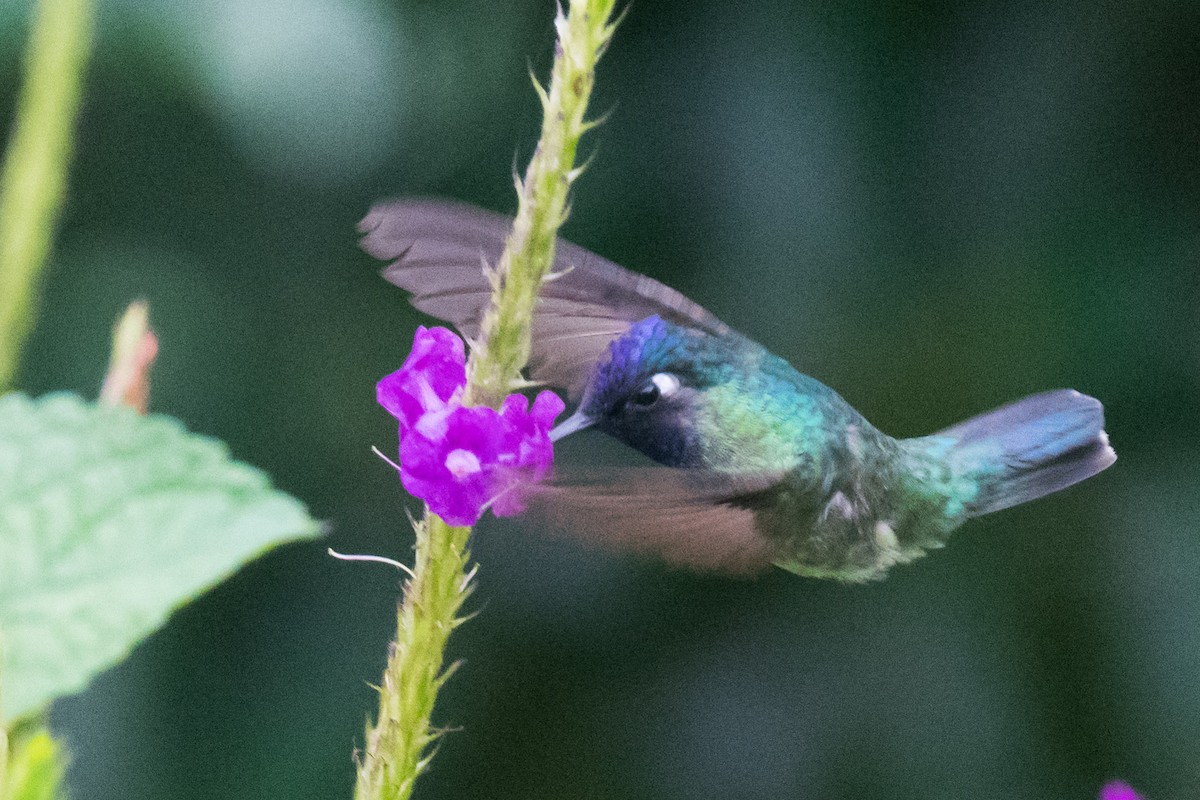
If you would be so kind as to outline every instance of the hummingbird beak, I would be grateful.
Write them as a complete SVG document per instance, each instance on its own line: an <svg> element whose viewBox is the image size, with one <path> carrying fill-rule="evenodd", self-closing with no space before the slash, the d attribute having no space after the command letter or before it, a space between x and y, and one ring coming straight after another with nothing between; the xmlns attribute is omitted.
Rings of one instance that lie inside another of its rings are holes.
<svg viewBox="0 0 1200 800"><path fill-rule="evenodd" d="M589 427L595 423L593 419L585 415L581 411L576 411L576 413L550 431L549 437L552 442L556 442L566 436L570 434Z"/></svg>

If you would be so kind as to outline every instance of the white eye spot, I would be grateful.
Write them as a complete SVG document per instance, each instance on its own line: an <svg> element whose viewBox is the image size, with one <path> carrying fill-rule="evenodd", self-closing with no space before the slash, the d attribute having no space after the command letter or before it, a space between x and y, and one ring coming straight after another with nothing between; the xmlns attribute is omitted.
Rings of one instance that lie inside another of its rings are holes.
<svg viewBox="0 0 1200 800"><path fill-rule="evenodd" d="M681 384L679 380L675 375L668 373L657 373L652 376L651 381L659 390L661 397L669 397L679 390Z"/></svg>

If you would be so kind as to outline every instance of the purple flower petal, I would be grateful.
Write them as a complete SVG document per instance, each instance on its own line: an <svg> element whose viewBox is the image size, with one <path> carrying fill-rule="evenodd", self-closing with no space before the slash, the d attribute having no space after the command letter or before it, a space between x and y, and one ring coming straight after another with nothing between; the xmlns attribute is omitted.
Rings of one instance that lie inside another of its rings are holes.
<svg viewBox="0 0 1200 800"><path fill-rule="evenodd" d="M377 385L377 401L399 420L402 433L414 427L424 414L435 412L441 412L456 404L466 383L464 342L451 331L442 327L427 329L422 326L416 330L412 351L400 369L380 380Z"/></svg>
<svg viewBox="0 0 1200 800"><path fill-rule="evenodd" d="M445 414L445 435L437 439L431 439L414 430L402 435L400 448L401 480L407 491L426 502L432 510L451 525L470 525L476 522L495 491L493 474L503 446L505 430L498 413L492 409L484 407L465 408L460 406Z"/></svg>
<svg viewBox="0 0 1200 800"><path fill-rule="evenodd" d="M565 406L563 402L554 392L544 391L538 394L531 410L527 398L514 394L506 398L499 413L507 426L507 451L504 458L505 469L497 475L496 485L500 489L492 506L493 512L498 517L517 515L525 510L527 497L524 489L530 484L538 482L545 477L553 463L553 449L547 433Z"/></svg>
<svg viewBox="0 0 1200 800"><path fill-rule="evenodd" d="M453 525L469 525L475 523L489 502L496 516L513 516L526 508L526 488L545 477L552 465L553 454L547 431L564 405L552 392L538 397L531 414L528 399L520 395L509 395L499 412L485 407L465 408L460 406L424 415L412 429L402 434L400 451L402 483L411 494L424 500L434 512Z"/></svg>
<svg viewBox="0 0 1200 800"><path fill-rule="evenodd" d="M530 415L538 426L547 431L553 427L556 419L565 409L565 403L558 395L550 391L542 391L535 398Z"/></svg>
<svg viewBox="0 0 1200 800"><path fill-rule="evenodd" d="M466 382L464 342L447 328L420 328L416 331L412 351L401 368L377 383L377 401L399 420L401 479L405 488L450 524L467 525L475 523L489 502L497 516L513 515L525 509L524 487L545 477L552 465L553 454L548 432L565 405L554 392L540 392L531 409L528 399L517 393L506 398L499 411L484 407L465 408L460 405Z"/></svg>
<svg viewBox="0 0 1200 800"><path fill-rule="evenodd" d="M1102 788L1099 796L1099 800L1142 800L1130 785L1122 781L1114 781L1108 783Z"/></svg>

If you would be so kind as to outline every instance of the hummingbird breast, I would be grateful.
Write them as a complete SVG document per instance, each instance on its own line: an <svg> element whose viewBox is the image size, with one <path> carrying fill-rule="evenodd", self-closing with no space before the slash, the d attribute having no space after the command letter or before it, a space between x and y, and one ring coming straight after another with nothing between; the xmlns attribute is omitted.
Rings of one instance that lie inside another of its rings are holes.
<svg viewBox="0 0 1200 800"><path fill-rule="evenodd" d="M930 548L940 546L961 520L947 515L946 495L936 488L947 480L947 465L924 449L911 447L877 430L831 388L795 370L790 364L765 351L758 364L727 383L708 389L696 422L707 468L734 473L780 474L783 478L771 488L744 500L755 512L758 531L774 543L779 566L802 575L860 581L881 577L892 565L913 560Z"/></svg>
<svg viewBox="0 0 1200 800"><path fill-rule="evenodd" d="M757 530L775 543L776 564L797 574L856 582L882 578L892 566L913 561L929 550L943 545L951 532L965 520L965 515L952 513L950 495L941 489L949 482L947 465L922 451L912 452L905 441L898 441L869 426L855 423L845 429L842 444L831 445L819 465L820 477L815 481L802 470L793 471L777 487L754 502Z"/></svg>

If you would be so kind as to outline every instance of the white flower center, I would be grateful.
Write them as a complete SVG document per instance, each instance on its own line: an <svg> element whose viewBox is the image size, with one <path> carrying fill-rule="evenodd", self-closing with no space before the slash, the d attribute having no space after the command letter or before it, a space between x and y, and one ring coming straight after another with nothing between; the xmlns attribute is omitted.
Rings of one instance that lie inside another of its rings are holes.
<svg viewBox="0 0 1200 800"><path fill-rule="evenodd" d="M479 459L473 452L463 449L455 449L448 453L444 463L449 472L458 480L480 472L482 468Z"/></svg>

